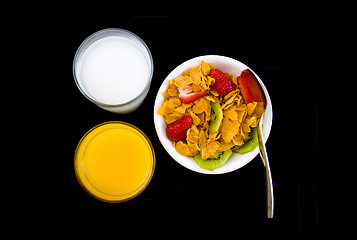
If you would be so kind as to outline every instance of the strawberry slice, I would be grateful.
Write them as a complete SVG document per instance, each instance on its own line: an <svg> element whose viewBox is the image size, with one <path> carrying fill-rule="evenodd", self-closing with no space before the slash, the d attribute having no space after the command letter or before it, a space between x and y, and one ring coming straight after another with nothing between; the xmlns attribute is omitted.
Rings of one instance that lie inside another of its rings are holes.
<svg viewBox="0 0 357 240"><path fill-rule="evenodd" d="M184 103L189 103L193 102L203 96L207 94L208 90L203 91L195 93L192 88L192 84L178 88L179 92L179 99Z"/></svg>
<svg viewBox="0 0 357 240"><path fill-rule="evenodd" d="M167 136L170 140L177 141L185 141L188 129L190 129L192 124L192 117L187 115L178 120L171 123L167 126L166 131Z"/></svg>
<svg viewBox="0 0 357 240"><path fill-rule="evenodd" d="M246 103L250 103L254 101L257 102L262 102L263 100L263 93L261 92L261 88L258 81L255 78L255 77L249 69L245 69L237 79L238 84L241 86L241 93Z"/></svg>
<svg viewBox="0 0 357 240"><path fill-rule="evenodd" d="M210 72L210 76L215 79L215 83L212 86L217 92L220 96L224 96L228 94L230 92L234 90L235 90L235 86L231 79L225 74L219 70L218 69L214 69Z"/></svg>

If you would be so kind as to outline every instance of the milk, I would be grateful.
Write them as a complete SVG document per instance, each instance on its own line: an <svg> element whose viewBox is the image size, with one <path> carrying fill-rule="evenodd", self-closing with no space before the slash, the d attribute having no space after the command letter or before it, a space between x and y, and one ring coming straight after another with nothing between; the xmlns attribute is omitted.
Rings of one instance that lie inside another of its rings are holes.
<svg viewBox="0 0 357 240"><path fill-rule="evenodd" d="M125 113L133 111L141 104L149 89L152 73L152 59L147 49L142 42L129 34L126 30L124 34L116 35L111 34L98 40L92 42L77 58L77 62L75 65L75 76L77 80L77 84L87 97L99 106L107 110L121 113Z"/></svg>

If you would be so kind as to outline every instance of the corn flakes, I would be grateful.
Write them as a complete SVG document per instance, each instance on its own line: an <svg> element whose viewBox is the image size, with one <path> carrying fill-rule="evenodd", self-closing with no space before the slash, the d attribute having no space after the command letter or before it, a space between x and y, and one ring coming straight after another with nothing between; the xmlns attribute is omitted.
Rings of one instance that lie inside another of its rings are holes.
<svg viewBox="0 0 357 240"><path fill-rule="evenodd" d="M170 81L166 90L163 94L165 100L157 113L165 117L165 123L169 124L181 118L186 115L191 115L193 124L187 132L186 141L182 141L174 142L174 146L177 152L184 156L194 156L199 152L204 160L217 152L220 152L243 145L245 136L251 131L251 127L256 127L261 116L264 112L264 102L254 102L246 104L241 96L239 86L222 98L211 86L215 83L215 79L209 76L211 70L216 68L213 64L201 61L201 64L183 72L181 76L177 77ZM210 134L208 130L211 117L211 102L219 102L223 113L223 118L220 126L217 132ZM191 103L183 103L180 101L178 88L191 85L194 92L208 91L206 95ZM237 79L232 73L225 73L233 82L237 86Z"/></svg>
<svg viewBox="0 0 357 240"><path fill-rule="evenodd" d="M209 64L204 61L201 61L201 66L200 64L201 71L204 76L208 76L210 74L211 68Z"/></svg>
<svg viewBox="0 0 357 240"><path fill-rule="evenodd" d="M199 142L199 131L195 125L194 125L188 130L187 135L186 141L187 140L189 142L198 144Z"/></svg>
<svg viewBox="0 0 357 240"><path fill-rule="evenodd" d="M240 125L241 124L237 121L231 121L229 118L225 117L224 117L222 122L222 126L220 129L220 130L222 134L222 138L226 144L227 143L230 142L234 136L238 133Z"/></svg>
<svg viewBox="0 0 357 240"><path fill-rule="evenodd" d="M174 80L174 84L179 88L185 86L186 86L193 83L193 78L189 76L186 76L182 75L180 76L175 78Z"/></svg>
<svg viewBox="0 0 357 240"><path fill-rule="evenodd" d="M183 141L179 141L175 144L175 148L178 153L183 156L193 156L197 154L198 152L198 148L197 144L193 144L189 142L187 143L181 142Z"/></svg>
<svg viewBox="0 0 357 240"><path fill-rule="evenodd" d="M216 141L209 141L205 146L201 146L201 150L200 152L203 159L207 159L210 156L217 152L218 149L220 144Z"/></svg>

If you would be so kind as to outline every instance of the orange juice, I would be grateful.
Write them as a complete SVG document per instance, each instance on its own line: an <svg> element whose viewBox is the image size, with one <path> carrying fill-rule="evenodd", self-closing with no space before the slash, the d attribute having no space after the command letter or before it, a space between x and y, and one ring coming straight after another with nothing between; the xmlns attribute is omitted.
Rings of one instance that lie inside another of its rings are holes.
<svg viewBox="0 0 357 240"><path fill-rule="evenodd" d="M153 148L149 140L144 133L134 126L127 123L117 121L115 122L107 122L97 125L85 134L79 143L76 150L74 163L76 175L78 180L86 191L98 199L107 202L121 202L133 198L142 192L151 180L155 166L155 156Z"/></svg>

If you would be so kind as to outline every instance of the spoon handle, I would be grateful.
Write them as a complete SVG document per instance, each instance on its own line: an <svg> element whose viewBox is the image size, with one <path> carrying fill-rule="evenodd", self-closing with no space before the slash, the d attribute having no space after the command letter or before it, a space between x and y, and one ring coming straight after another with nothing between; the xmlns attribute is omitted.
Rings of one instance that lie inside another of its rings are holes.
<svg viewBox="0 0 357 240"><path fill-rule="evenodd" d="M257 129L258 134L258 138L260 153L261 158L264 164L266 172L266 181L267 201L267 214L268 218L273 218L274 210L274 200L273 189L273 185L270 168L268 157L264 142L262 136L262 118Z"/></svg>

